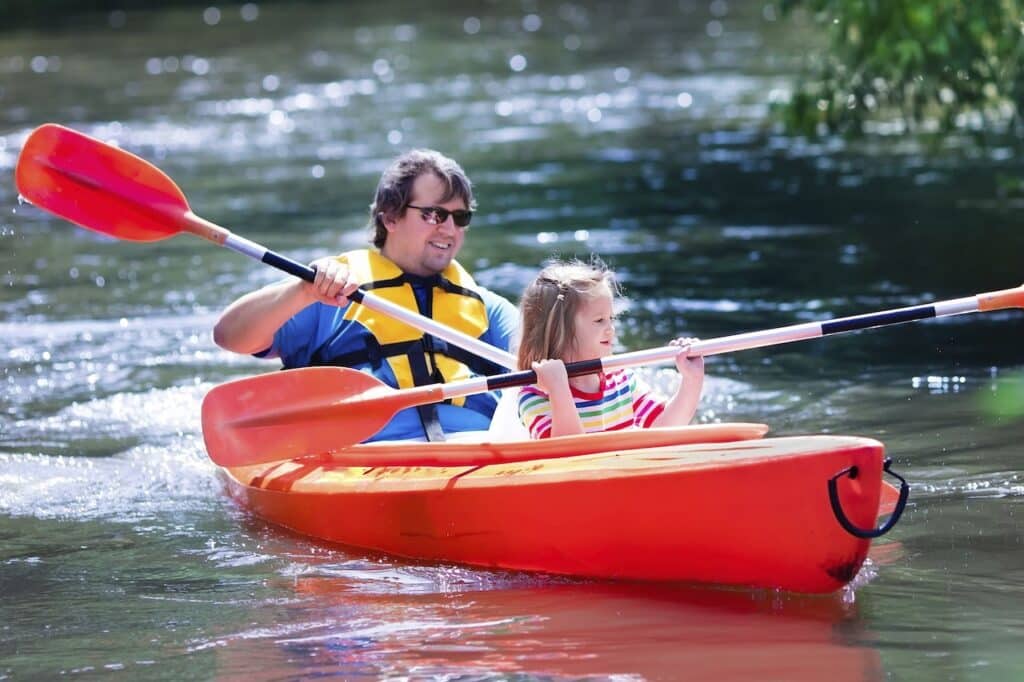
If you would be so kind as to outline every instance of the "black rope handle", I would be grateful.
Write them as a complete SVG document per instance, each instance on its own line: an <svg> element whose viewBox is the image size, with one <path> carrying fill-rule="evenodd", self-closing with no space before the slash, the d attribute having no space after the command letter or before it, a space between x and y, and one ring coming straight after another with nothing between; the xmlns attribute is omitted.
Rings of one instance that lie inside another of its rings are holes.
<svg viewBox="0 0 1024 682"><path fill-rule="evenodd" d="M883 470L900 481L899 497L895 507L888 520L877 528L865 529L860 528L850 521L843 510L839 497L837 480L843 476L847 476L851 479L855 479L859 473L857 466L852 466L839 472L828 481L829 498L834 515L841 526L852 535L859 538L870 539L882 536L894 527L904 511L909 495L909 485L904 478L891 470L892 460L887 458L883 465Z"/></svg>

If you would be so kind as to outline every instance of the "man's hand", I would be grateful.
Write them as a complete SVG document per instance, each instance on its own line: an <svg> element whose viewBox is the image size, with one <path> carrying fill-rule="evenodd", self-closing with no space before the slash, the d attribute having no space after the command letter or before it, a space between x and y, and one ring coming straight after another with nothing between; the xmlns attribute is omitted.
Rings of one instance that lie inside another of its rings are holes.
<svg viewBox="0 0 1024 682"><path fill-rule="evenodd" d="M339 262L335 257L325 257L315 260L311 264L316 273L314 281L306 284L306 289L310 302L319 302L334 306L343 307L348 304L350 295L357 289L360 283L353 276L347 264Z"/></svg>

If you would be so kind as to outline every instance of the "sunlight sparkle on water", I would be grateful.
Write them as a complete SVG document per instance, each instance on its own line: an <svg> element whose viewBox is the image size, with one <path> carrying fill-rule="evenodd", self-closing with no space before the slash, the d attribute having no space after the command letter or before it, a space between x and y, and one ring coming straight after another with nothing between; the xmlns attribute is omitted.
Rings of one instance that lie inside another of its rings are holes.
<svg viewBox="0 0 1024 682"><path fill-rule="evenodd" d="M255 21L259 16L259 9L257 4L253 3L245 3L240 9L240 14L243 20L247 22Z"/></svg>
<svg viewBox="0 0 1024 682"><path fill-rule="evenodd" d="M926 377L916 376L911 379L911 384L913 388L918 389L925 388L931 393L936 394L941 393L958 392L965 388L967 381L966 376L938 376L932 375Z"/></svg>

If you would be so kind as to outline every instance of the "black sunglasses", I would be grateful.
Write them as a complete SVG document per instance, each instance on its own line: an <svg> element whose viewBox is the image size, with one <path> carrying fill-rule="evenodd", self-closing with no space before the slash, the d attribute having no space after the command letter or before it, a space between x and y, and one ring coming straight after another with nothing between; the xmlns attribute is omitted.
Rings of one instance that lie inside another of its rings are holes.
<svg viewBox="0 0 1024 682"><path fill-rule="evenodd" d="M455 225L460 228L466 228L470 223L474 211L466 210L458 210L450 211L442 207L436 206L416 206L411 204L407 204L407 208L413 208L419 210L424 221L432 225L438 225L443 223L451 216Z"/></svg>

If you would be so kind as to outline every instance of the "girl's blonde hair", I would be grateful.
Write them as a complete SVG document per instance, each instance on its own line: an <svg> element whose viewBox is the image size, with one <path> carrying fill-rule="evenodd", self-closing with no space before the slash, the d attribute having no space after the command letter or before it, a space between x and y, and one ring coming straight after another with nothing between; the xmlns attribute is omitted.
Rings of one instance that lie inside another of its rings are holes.
<svg viewBox="0 0 1024 682"><path fill-rule="evenodd" d="M576 314L582 304L602 294L618 295L619 290L613 274L602 261L596 258L589 263L573 260L568 262L549 261L532 283L527 286L520 300L520 324L521 334L517 361L520 369L530 369L533 362L551 358L564 358L575 348L576 340L573 333Z"/></svg>

